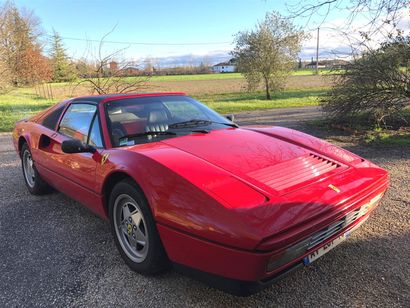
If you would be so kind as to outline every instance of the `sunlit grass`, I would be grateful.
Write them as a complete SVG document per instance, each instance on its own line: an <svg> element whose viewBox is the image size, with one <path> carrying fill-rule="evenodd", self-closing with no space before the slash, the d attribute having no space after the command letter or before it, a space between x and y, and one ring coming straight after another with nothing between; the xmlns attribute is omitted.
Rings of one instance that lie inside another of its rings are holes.
<svg viewBox="0 0 410 308"><path fill-rule="evenodd" d="M266 100L264 92L254 92L214 94L206 95L198 95L194 97L204 103L211 108L221 113L231 113L245 111L249 111L261 109L282 108L318 105L318 97L322 96L326 92L327 88L306 88L302 89L289 89L272 95L272 100Z"/></svg>
<svg viewBox="0 0 410 308"><path fill-rule="evenodd" d="M31 116L55 103L55 102L41 98L37 96L32 88L21 88L12 91L6 94L0 95L0 131L10 131L14 125L15 122L24 118Z"/></svg>
<svg viewBox="0 0 410 308"><path fill-rule="evenodd" d="M263 92L246 92L196 95L195 98L199 100L218 112L223 113L231 113L261 109L280 108L317 105L318 101L317 98L325 93L326 88L305 88L301 89L288 89L272 95L272 100L266 100ZM6 94L0 95L0 131L11 131L16 121L29 117L46 108L58 102L60 100L48 100L37 96L33 88L18 88Z"/></svg>

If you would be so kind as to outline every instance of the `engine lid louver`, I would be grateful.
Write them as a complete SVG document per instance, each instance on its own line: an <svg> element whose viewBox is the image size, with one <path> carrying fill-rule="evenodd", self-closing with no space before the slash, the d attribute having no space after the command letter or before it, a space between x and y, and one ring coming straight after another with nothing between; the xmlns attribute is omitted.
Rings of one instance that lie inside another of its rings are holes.
<svg viewBox="0 0 410 308"><path fill-rule="evenodd" d="M319 177L342 166L340 164L312 153L308 154L273 166L271 166L248 173L247 175L264 184L278 191L282 191L302 183Z"/></svg>

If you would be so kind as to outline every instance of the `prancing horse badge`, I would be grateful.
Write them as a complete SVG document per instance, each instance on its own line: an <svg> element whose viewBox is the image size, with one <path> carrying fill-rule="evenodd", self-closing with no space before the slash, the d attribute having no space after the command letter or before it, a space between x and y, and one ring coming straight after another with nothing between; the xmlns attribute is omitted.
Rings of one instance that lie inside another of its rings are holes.
<svg viewBox="0 0 410 308"><path fill-rule="evenodd" d="M101 166L102 164L103 166L108 159L109 155L110 154L106 153L102 155L101 162Z"/></svg>
<svg viewBox="0 0 410 308"><path fill-rule="evenodd" d="M331 184L329 184L328 187L335 191L335 192L340 193L340 189L337 187Z"/></svg>

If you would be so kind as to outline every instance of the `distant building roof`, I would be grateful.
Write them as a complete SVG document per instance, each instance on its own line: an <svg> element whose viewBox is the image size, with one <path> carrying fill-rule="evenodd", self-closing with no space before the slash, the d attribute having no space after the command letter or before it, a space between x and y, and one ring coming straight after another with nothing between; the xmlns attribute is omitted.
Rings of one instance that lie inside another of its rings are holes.
<svg viewBox="0 0 410 308"><path fill-rule="evenodd" d="M313 61L309 63L308 62L307 66L313 66L314 65L315 66L316 65L316 61ZM318 62L319 67L320 66L323 66L327 64L323 62Z"/></svg>
<svg viewBox="0 0 410 308"><path fill-rule="evenodd" d="M222 62L220 63L219 63L215 65L214 66L214 67L219 66L233 66L234 64L227 62Z"/></svg>
<svg viewBox="0 0 410 308"><path fill-rule="evenodd" d="M236 64L236 60L237 59L234 58L230 59L230 60L226 62L222 62L215 65L212 67L221 66L235 66Z"/></svg>
<svg viewBox="0 0 410 308"><path fill-rule="evenodd" d="M140 70L140 68L136 66L125 66L121 68L122 70L131 69L136 70Z"/></svg>

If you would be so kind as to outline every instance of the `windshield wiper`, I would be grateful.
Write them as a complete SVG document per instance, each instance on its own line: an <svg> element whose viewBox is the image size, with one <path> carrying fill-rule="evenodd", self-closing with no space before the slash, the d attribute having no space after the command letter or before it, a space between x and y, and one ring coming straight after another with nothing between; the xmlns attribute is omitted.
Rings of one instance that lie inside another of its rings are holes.
<svg viewBox="0 0 410 308"><path fill-rule="evenodd" d="M239 127L237 124L233 123L224 123L214 122L212 123L224 125L236 128L240 128Z"/></svg>
<svg viewBox="0 0 410 308"><path fill-rule="evenodd" d="M238 125L234 123L222 123L209 120L197 119L191 119L191 120L180 122L174 123L169 125L169 128L180 128L193 127L203 125L217 124L224 125L232 127L238 128Z"/></svg>
<svg viewBox="0 0 410 308"><path fill-rule="evenodd" d="M164 135L178 135L174 132L170 131L147 131L147 132L135 134L126 135L119 138L119 141L129 138L134 138L144 136Z"/></svg>
<svg viewBox="0 0 410 308"><path fill-rule="evenodd" d="M191 120L174 123L169 125L169 128L181 128L197 126L202 125L207 125L212 124L212 121L200 119L191 119Z"/></svg>

